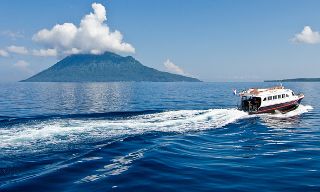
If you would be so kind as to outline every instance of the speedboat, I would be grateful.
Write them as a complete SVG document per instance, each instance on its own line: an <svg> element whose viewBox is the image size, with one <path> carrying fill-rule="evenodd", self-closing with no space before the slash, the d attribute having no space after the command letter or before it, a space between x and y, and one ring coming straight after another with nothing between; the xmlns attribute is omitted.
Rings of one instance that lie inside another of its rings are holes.
<svg viewBox="0 0 320 192"><path fill-rule="evenodd" d="M272 113L278 112L285 113L293 110L297 108L304 97L303 93L296 94L290 89L284 88L281 84L281 86L259 89L261 88L251 88L247 90L240 92L239 95L241 99L241 103L240 104L239 109L249 113L249 114Z"/></svg>

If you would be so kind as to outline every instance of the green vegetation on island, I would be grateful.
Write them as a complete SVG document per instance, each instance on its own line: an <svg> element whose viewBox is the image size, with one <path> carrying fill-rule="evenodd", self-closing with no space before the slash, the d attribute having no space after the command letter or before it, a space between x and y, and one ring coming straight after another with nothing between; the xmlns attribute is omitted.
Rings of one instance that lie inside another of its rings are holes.
<svg viewBox="0 0 320 192"><path fill-rule="evenodd" d="M198 79L181 75L164 72L145 66L131 56L124 57L114 53L106 52L100 55L86 54L81 54L68 56L49 68L23 81L24 82L111 82L132 81L169 82L178 82L182 81L189 82L201 82Z"/></svg>

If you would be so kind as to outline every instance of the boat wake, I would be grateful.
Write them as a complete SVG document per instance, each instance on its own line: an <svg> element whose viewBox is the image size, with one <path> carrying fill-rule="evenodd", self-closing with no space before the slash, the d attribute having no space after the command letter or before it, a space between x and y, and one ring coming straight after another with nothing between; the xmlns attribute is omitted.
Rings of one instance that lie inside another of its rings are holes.
<svg viewBox="0 0 320 192"><path fill-rule="evenodd" d="M199 131L222 127L241 119L253 117L244 112L234 109L211 109L207 110L187 110L169 111L153 113L149 113L132 116L110 118L110 117L89 118L87 117L75 118L36 120L32 120L7 126L0 129L0 146L2 154L21 153L32 150L32 152L46 150L59 147L70 147L69 144L80 144L93 143L110 139L114 139L123 138L127 136L138 135L154 132L163 132L167 133L172 132L181 133L193 131ZM305 106L301 105L297 109L286 114L271 114L261 115L261 117L267 117L286 118L298 115L307 112L313 108L310 106Z"/></svg>
<svg viewBox="0 0 320 192"><path fill-rule="evenodd" d="M132 116L122 118L118 117L113 119L109 117L105 118L81 118L77 119L73 118L41 120L33 120L8 126L0 129L0 148L8 150L25 150L25 148L30 148L34 150L46 148L51 145L56 146L57 144L98 142L102 140L110 139L133 135L149 133L150 132L178 132L178 133L216 128L222 127L239 119L248 115L247 113L234 109L211 109L207 110L186 110L170 111Z"/></svg>
<svg viewBox="0 0 320 192"><path fill-rule="evenodd" d="M298 108L294 110L283 114L279 112L280 113L270 114L262 114L258 115L261 120L260 122L264 125L270 128L286 128L299 127L299 124L301 124L301 120L300 115L309 112L313 109L313 107L309 105L299 105L299 107Z"/></svg>

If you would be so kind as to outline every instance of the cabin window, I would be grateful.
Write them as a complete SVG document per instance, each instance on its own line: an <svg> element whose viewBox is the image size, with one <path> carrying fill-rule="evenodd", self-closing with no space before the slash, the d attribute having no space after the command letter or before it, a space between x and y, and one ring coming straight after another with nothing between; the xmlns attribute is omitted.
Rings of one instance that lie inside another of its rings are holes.
<svg viewBox="0 0 320 192"><path fill-rule="evenodd" d="M278 99L282 98L281 97L281 95L278 95Z"/></svg>
<svg viewBox="0 0 320 192"><path fill-rule="evenodd" d="M289 97L288 93L287 95L286 93L286 97Z"/></svg>
<svg viewBox="0 0 320 192"><path fill-rule="evenodd" d="M268 100L272 100L272 96L270 96L269 95Z"/></svg>
<svg viewBox="0 0 320 192"><path fill-rule="evenodd" d="M282 94L282 98L285 98L285 94Z"/></svg>
<svg viewBox="0 0 320 192"><path fill-rule="evenodd" d="M277 96L273 96L273 99L277 99Z"/></svg>
<svg viewBox="0 0 320 192"><path fill-rule="evenodd" d="M295 95L293 91L292 94L293 97Z"/></svg>
<svg viewBox="0 0 320 192"><path fill-rule="evenodd" d="M263 100L264 101L268 100L267 99L266 96Z"/></svg>

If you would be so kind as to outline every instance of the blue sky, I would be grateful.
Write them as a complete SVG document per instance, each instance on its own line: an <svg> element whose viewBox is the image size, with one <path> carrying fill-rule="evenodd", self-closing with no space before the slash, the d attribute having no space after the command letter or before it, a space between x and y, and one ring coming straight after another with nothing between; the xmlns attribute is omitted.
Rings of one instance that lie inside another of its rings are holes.
<svg viewBox="0 0 320 192"><path fill-rule="evenodd" d="M102 25L107 25L111 35L116 30L120 32L123 38L117 38L113 41L107 41L99 46L96 51L112 50L124 55L131 55L146 65L157 69L195 76L205 81L260 81L266 79L276 79L302 77L320 77L320 36L318 32L320 28L320 1L274 0L262 1L244 0L240 1L232 0L145 0L129 1L125 0L93 1L84 0L80 1L66 0L42 1L31 0L27 1L9 0L2 0L0 8L0 81L18 81L49 67L68 54L73 46L77 46L77 52L95 51L94 47L83 48L84 44L78 43L83 35L77 35L71 44L66 47L56 46L55 40L59 41L58 37L51 35L49 39L38 34L43 29L50 31L57 24L71 23L80 31L79 22L87 15L94 11L91 5L95 2L105 7L107 20ZM49 50L53 51L41 55L39 50ZM96 40L104 36L96 36ZM107 43L115 43L113 47Z"/></svg>

